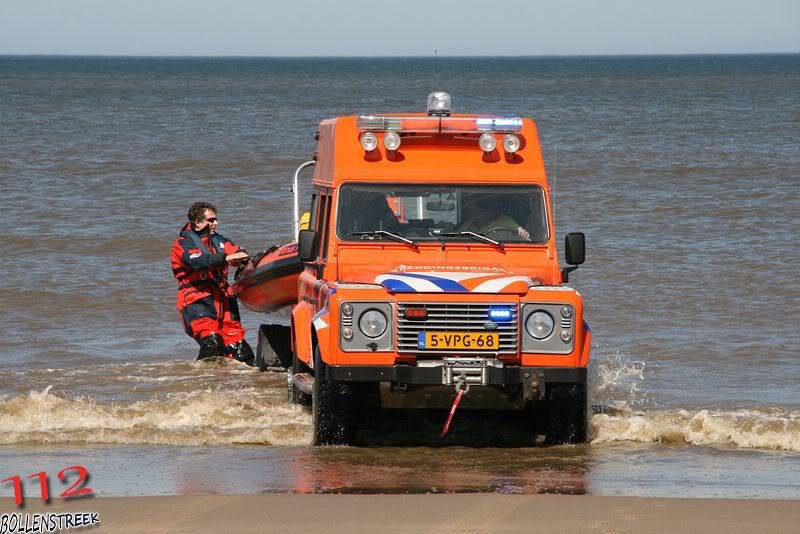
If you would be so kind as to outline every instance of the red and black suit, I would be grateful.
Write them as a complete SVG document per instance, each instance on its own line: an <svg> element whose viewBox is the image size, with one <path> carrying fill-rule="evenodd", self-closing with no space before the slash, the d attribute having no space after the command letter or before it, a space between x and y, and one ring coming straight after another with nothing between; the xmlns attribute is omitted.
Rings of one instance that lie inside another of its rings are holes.
<svg viewBox="0 0 800 534"><path fill-rule="evenodd" d="M240 322L238 303L227 283L228 267L225 256L244 250L220 234L209 235L207 228L203 231L194 231L190 222L181 229L178 239L173 243L171 262L173 273L179 284L177 296L177 308L186 333L200 344L198 359L224 355L252 364L253 353L245 339L245 332Z"/></svg>

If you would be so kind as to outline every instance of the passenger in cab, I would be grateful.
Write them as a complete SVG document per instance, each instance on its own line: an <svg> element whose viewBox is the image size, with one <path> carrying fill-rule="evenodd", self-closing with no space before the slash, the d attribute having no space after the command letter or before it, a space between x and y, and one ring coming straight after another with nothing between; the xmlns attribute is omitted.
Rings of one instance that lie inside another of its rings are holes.
<svg viewBox="0 0 800 534"><path fill-rule="evenodd" d="M395 233L401 229L401 223L389 205L386 196L379 192L355 190L347 190L342 194L340 216L340 229L344 229L345 234L352 232L367 232L382 230Z"/></svg>
<svg viewBox="0 0 800 534"><path fill-rule="evenodd" d="M468 199L464 204L462 221L456 230L473 232L479 234L506 232L514 233L523 240L530 240L530 233L520 225L510 216L504 213L504 197L500 195L481 195Z"/></svg>
<svg viewBox="0 0 800 534"><path fill-rule="evenodd" d="M237 301L228 285L228 265L237 265L249 259L248 252L216 232L218 224L217 210L211 203L195 202L188 211L188 223L180 230L179 237L173 242L171 262L173 273L179 284L177 296L177 308L186 333L200 344L197 360L222 356L232 358L253 365L254 353L245 338L245 331L241 324Z"/></svg>

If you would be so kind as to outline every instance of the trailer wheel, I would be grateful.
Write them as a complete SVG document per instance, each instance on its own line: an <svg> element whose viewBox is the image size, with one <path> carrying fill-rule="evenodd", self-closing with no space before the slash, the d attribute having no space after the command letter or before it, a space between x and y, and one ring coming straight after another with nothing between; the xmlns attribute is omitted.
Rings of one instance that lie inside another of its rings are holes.
<svg viewBox="0 0 800 534"><path fill-rule="evenodd" d="M551 444L567 444L582 443L586 441L587 421L587 405L586 388L584 384L548 384L546 391L546 443Z"/></svg>
<svg viewBox="0 0 800 534"><path fill-rule="evenodd" d="M292 352L289 326L277 324L263 324L259 326L258 340L255 357L255 364L262 372L270 369L275 370L279 368L288 368L291 364L291 354Z"/></svg>
<svg viewBox="0 0 800 534"><path fill-rule="evenodd" d="M293 383L293 375L299 373L308 373L309 371L307 366L297 359L297 358L293 353L292 358L292 362L287 371L287 399L290 404L295 404L305 406L311 405L311 397L305 394L296 387Z"/></svg>
<svg viewBox="0 0 800 534"><path fill-rule="evenodd" d="M313 445L344 445L351 443L353 426L353 392L352 385L326 380L325 365L321 358L319 347L316 347L314 353L315 371L314 390L312 399L313 437Z"/></svg>

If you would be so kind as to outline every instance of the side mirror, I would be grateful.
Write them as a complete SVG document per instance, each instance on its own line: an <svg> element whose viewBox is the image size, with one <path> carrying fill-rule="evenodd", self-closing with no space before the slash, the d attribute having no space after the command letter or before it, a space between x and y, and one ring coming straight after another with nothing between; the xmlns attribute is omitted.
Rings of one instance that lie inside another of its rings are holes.
<svg viewBox="0 0 800 534"><path fill-rule="evenodd" d="M308 262L313 261L317 258L316 243L316 232L313 230L300 230L298 237L298 254L301 261Z"/></svg>
<svg viewBox="0 0 800 534"><path fill-rule="evenodd" d="M585 235L582 233L570 233L566 235L565 242L565 260L568 265L579 265L585 263Z"/></svg>
<svg viewBox="0 0 800 534"><path fill-rule="evenodd" d="M562 268L562 276L564 284L569 281L569 273L577 270L579 265L585 262L585 235L582 233L568 233L565 239L565 261L571 267Z"/></svg>

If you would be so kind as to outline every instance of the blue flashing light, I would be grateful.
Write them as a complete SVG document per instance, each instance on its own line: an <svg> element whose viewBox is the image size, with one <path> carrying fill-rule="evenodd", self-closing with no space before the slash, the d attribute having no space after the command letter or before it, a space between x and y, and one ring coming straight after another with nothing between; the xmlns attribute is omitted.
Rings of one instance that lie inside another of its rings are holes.
<svg viewBox="0 0 800 534"><path fill-rule="evenodd" d="M507 322L513 320L514 314L512 308L508 307L490 307L488 314L490 320L497 322Z"/></svg>

